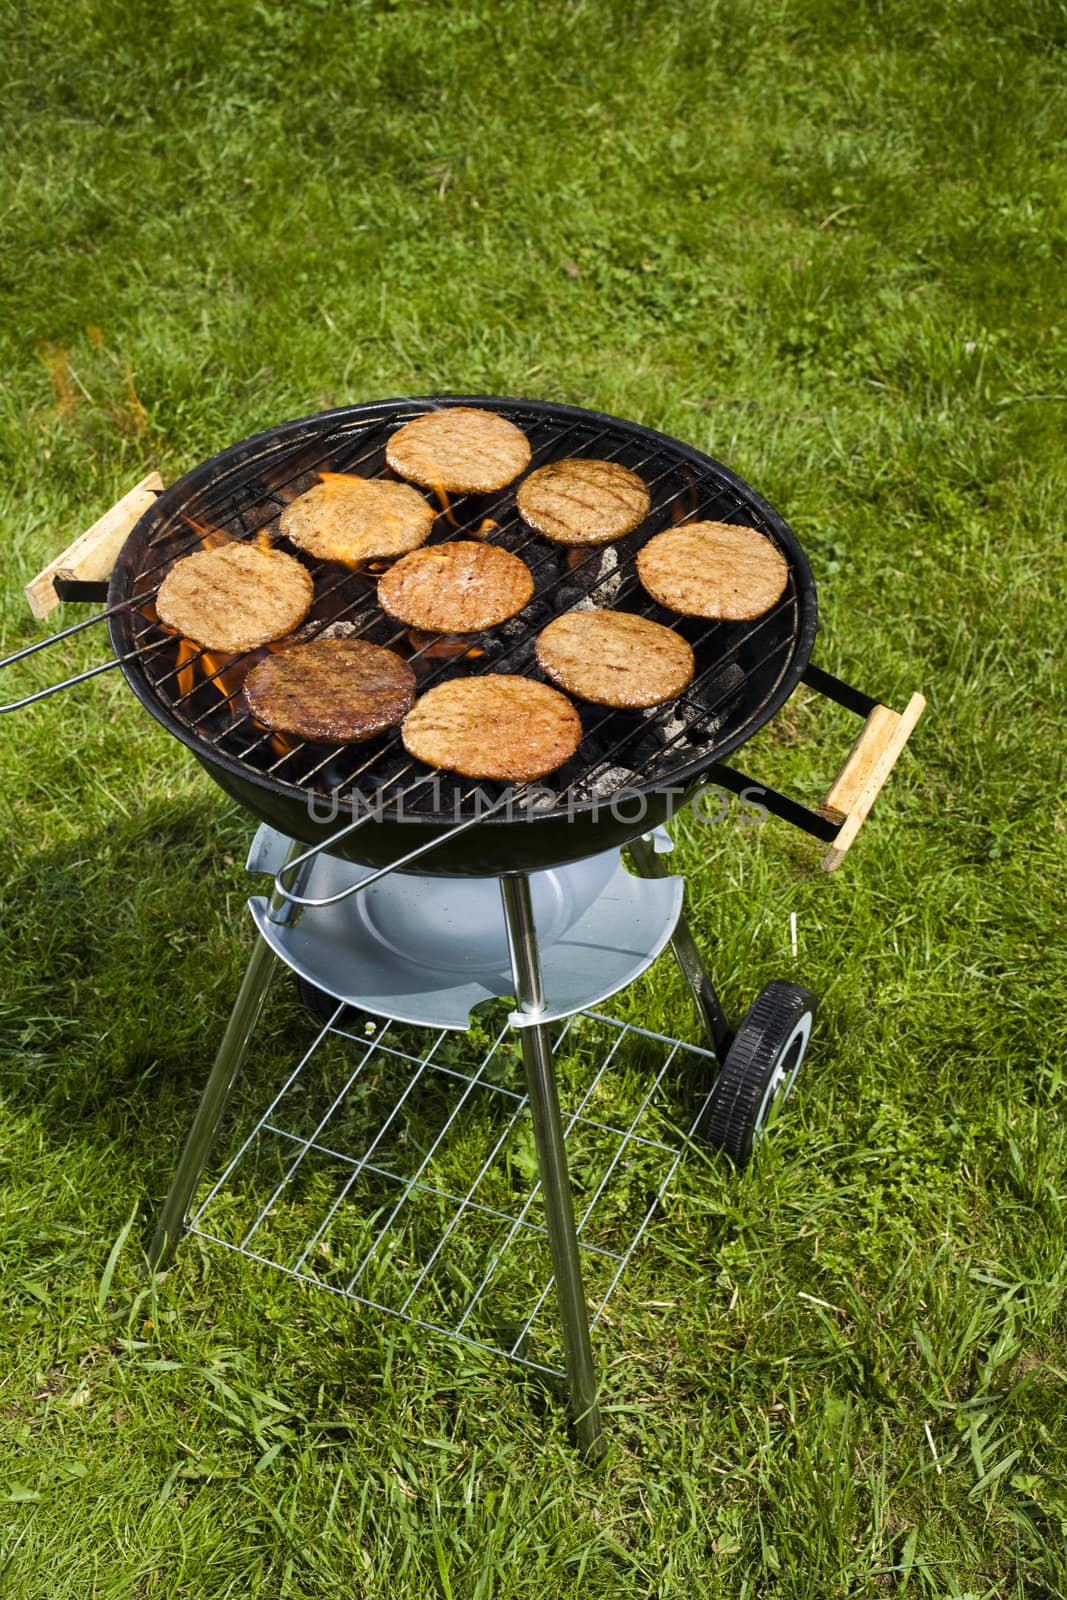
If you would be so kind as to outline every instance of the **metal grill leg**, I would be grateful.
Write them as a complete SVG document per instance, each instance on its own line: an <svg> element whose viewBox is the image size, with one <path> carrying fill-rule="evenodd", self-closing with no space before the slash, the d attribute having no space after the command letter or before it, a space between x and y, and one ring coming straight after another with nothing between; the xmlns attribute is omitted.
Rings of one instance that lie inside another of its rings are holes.
<svg viewBox="0 0 1067 1600"><path fill-rule="evenodd" d="M197 1185L207 1163L223 1115L264 1004L277 959L265 941L258 936L232 1012L172 1181L147 1256L152 1272L164 1270L172 1260ZM271 898L271 908L284 920L299 913L275 891ZM286 856L286 865L305 850L300 842L290 841ZM310 873L309 863L298 876L297 893Z"/></svg>
<svg viewBox="0 0 1067 1600"><path fill-rule="evenodd" d="M682 912L670 941L673 955L697 1006L711 1045L721 1064L733 1040L734 1035L703 962L684 911ZM639 876L648 878L663 877L668 875L649 837L638 837L629 842L628 848Z"/></svg>
<svg viewBox="0 0 1067 1600"><path fill-rule="evenodd" d="M172 1260L197 1185L207 1163L226 1105L245 1056L264 1003L277 959L270 947L257 935L255 947L178 1164L148 1252L149 1265L153 1271L164 1270Z"/></svg>
<svg viewBox="0 0 1067 1600"><path fill-rule="evenodd" d="M605 1449L602 1421L597 1400L597 1381L594 1367L562 1123L550 1040L546 1027L535 1023L519 1028L539 1166L562 1332L572 1413L581 1452L590 1462L602 1459ZM519 1011L532 1017L545 1008L528 878L524 874L502 878L501 885Z"/></svg>

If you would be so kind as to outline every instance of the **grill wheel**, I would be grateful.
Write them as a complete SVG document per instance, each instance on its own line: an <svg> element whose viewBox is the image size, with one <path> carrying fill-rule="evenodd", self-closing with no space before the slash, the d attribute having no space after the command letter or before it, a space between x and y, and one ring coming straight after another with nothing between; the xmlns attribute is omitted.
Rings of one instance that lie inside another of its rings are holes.
<svg viewBox="0 0 1067 1600"><path fill-rule="evenodd" d="M802 986L777 979L764 987L744 1018L727 1053L714 1092L699 1131L710 1144L727 1152L739 1168L750 1161L757 1136L767 1127L791 1091L805 1055L817 1007L816 995Z"/></svg>

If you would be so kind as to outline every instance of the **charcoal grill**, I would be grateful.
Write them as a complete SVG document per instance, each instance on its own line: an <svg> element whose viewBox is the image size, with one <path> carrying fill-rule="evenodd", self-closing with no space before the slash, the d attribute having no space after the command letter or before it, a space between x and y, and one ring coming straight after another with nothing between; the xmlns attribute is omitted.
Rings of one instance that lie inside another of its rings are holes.
<svg viewBox="0 0 1067 1600"><path fill-rule="evenodd" d="M117 666L140 701L261 824L249 868L274 875L274 890L249 902L260 936L149 1251L156 1268L169 1263L206 1165L229 1093L251 1039L277 957L295 971L311 1004L327 1011L319 1042L343 1036L350 1009L393 1023L462 1031L479 1001L513 994L528 1095L513 1097L532 1119L563 1347L562 1366L583 1451L598 1454L602 1439L582 1271L583 1221L575 1222L552 1052L578 1017L617 1027L593 1008L631 983L670 942L704 1025L703 1047L666 1039L668 1064L681 1051L707 1059L705 1094L682 1140L698 1131L742 1162L796 1077L811 1030L815 998L797 984L769 984L735 1032L723 1012L682 911L683 884L661 865L662 824L708 780L740 793L827 843L829 868L842 859L923 708L920 695L899 715L811 663L817 620L815 584L801 545L780 514L728 468L665 434L597 412L526 400L464 395L349 406L287 423L224 450L167 488L146 484L102 521L106 558L75 546L30 586L31 604L106 598L102 612L0 662L5 667L98 622L107 624L113 659L2 708L10 711ZM314 562L298 551L315 580L315 603L296 637L357 636L407 655L422 691L453 676L486 672L536 675L537 632L563 610L590 605L631 611L674 627L693 647L697 672L681 697L641 713L580 705L584 735L576 755L548 779L515 788L448 777L408 757L396 730L359 745L328 745L270 733L252 718L241 695L244 678L265 651L226 658L190 645L157 619L157 587L176 561L217 541L281 542L279 513L326 472L386 476L385 446L394 429L416 415L450 404L499 411L528 435L533 468L574 454L615 461L641 474L651 493L650 513L634 532L608 546L570 550L538 536L517 517L514 484L495 494L439 496L432 540L485 537L521 556L535 577L535 596L517 619L463 640L416 634L390 620L375 603L379 563ZM680 618L658 606L637 582L634 557L646 540L672 523L705 519L757 527L786 558L789 579L782 597L766 615L742 624ZM724 760L777 712L801 680L865 718L864 730L819 810L748 779ZM398 1309L360 1292L361 1275L394 1223L394 1213L343 1292L388 1311ZM644 1107L618 1136L611 1170L644 1139ZM301 1143L293 1170L322 1145L319 1129ZM402 1192L442 1193L418 1171ZM624 1264L652 1214L648 1207L625 1252L606 1252ZM380 1170L371 1148L358 1159L358 1177ZM399 1051L423 1075L433 1056ZM471 1190L456 1215L485 1211ZM469 1338L469 1307L450 1331ZM521 1213L508 1237L524 1237L530 1221ZM409 1294L399 1314L437 1328L412 1311ZM567 1125L597 1125L579 1108ZM262 1220L236 1243L248 1251Z"/></svg>

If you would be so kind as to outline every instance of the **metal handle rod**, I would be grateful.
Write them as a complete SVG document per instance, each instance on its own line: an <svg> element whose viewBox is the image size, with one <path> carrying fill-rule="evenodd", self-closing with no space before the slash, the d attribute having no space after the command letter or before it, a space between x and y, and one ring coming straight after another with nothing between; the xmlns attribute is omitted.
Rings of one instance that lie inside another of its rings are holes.
<svg viewBox="0 0 1067 1600"><path fill-rule="evenodd" d="M325 841L313 847L284 866L275 877L274 886L276 894L291 905L303 908L321 908L335 904L363 891L384 877L459 837L504 807L513 796L505 795L475 816L456 825L359 881L330 896L320 897L303 897L285 884L284 877L333 847L375 818L377 813L373 810L358 818Z"/></svg>
<svg viewBox="0 0 1067 1600"><path fill-rule="evenodd" d="M519 1030L544 1199L545 1212L562 1332L572 1412L581 1453L589 1461L600 1461L605 1451L603 1428L597 1397L597 1377L593 1360L564 1136L550 1039L545 1025L534 1023ZM521 874L501 878L501 888L519 1012L532 1017L544 1012L544 996L528 876Z"/></svg>
<svg viewBox="0 0 1067 1600"><path fill-rule="evenodd" d="M15 701L0 705L0 714L12 712L49 697L73 686L121 666L132 660L157 650L170 640L160 640L128 652ZM0 669L43 646L38 644L0 663Z"/></svg>

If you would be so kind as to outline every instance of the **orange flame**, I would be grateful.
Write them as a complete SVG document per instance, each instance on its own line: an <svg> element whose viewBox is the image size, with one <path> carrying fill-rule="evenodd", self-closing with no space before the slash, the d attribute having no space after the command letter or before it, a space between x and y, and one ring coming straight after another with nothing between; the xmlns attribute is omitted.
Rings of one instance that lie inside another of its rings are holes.
<svg viewBox="0 0 1067 1600"><path fill-rule="evenodd" d="M329 487L340 489L356 481L367 481L358 474L339 473L327 470L319 470L316 475L321 483Z"/></svg>
<svg viewBox="0 0 1067 1600"><path fill-rule="evenodd" d="M450 499L443 487L437 486L432 486L432 493L438 498L443 512L451 525L458 529L460 525L452 511Z"/></svg>
<svg viewBox="0 0 1067 1600"><path fill-rule="evenodd" d="M231 699L240 693L249 664L244 657L204 650L201 659L202 668L206 679L218 692L223 699Z"/></svg>
<svg viewBox="0 0 1067 1600"><path fill-rule="evenodd" d="M177 671L177 685L181 698L191 694L195 683L195 670L191 663L198 653L196 646L182 636L178 638Z"/></svg>
<svg viewBox="0 0 1067 1600"><path fill-rule="evenodd" d="M452 634L448 635L440 635L415 629L408 628L408 637L413 649L419 653L420 661L450 659L464 654L470 659L475 659L484 655L484 651L481 647L469 645L464 637Z"/></svg>
<svg viewBox="0 0 1067 1600"><path fill-rule="evenodd" d="M188 514L183 514L182 520L199 538L202 550L214 549L231 542L230 536L223 531L198 522Z"/></svg>
<svg viewBox="0 0 1067 1600"><path fill-rule="evenodd" d="M491 533L499 528L499 524L493 518L485 517L477 530L474 530L472 536L477 539L487 539Z"/></svg>
<svg viewBox="0 0 1067 1600"><path fill-rule="evenodd" d="M270 734L269 743L272 750L279 756L286 756L298 747L297 742L280 732L274 732Z"/></svg>

